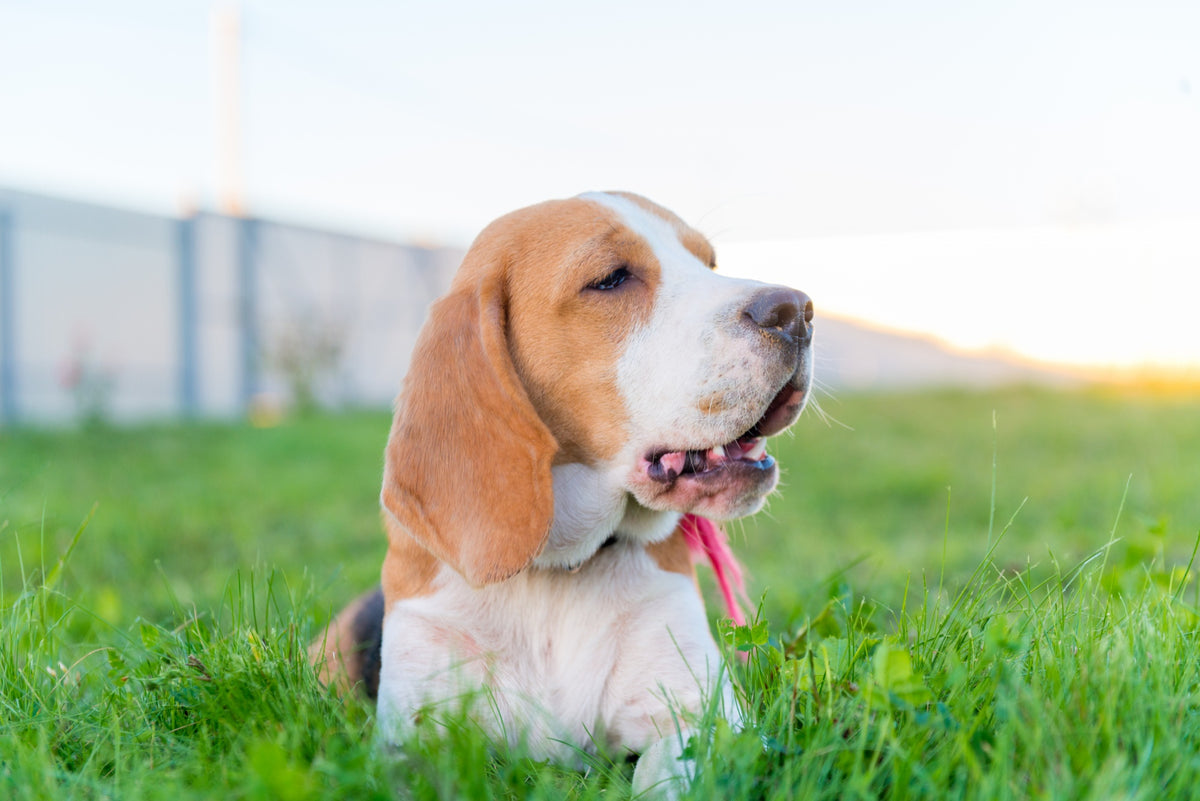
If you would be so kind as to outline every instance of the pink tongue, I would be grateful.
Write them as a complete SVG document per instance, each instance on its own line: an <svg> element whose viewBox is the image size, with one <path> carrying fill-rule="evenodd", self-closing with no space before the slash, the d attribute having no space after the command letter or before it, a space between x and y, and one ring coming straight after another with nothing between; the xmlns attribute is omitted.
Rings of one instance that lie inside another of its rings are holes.
<svg viewBox="0 0 1200 801"><path fill-rule="evenodd" d="M659 460L665 470L669 472L673 470L676 475L682 474L686 459L686 452L670 452L663 455Z"/></svg>

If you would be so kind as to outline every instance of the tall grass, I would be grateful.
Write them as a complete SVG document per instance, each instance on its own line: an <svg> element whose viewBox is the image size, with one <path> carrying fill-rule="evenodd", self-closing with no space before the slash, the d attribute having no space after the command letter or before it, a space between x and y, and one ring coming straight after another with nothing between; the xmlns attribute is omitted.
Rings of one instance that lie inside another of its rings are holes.
<svg viewBox="0 0 1200 801"><path fill-rule="evenodd" d="M959 588L911 587L902 608L890 609L839 585L822 608L796 629L773 630L761 616L743 628L722 624L720 632L748 722L737 732L717 720L688 746L700 767L692 798L1188 798L1200 784L1200 622L1188 568L1154 561L1132 568L1097 558L1035 582L1029 572L1006 572L986 558ZM372 710L360 700L339 698L318 685L305 659L305 645L317 627L310 584L297 589L276 572L235 575L217 607L207 611L177 607L170 620L107 629L91 643L74 640L75 618L91 615L57 586L62 566L56 564L39 584L28 583L0 613L0 789L6 798L587 798L627 794L630 768L616 755L594 757L586 774L532 761L493 745L470 721L450 714L423 724L398 760L371 747Z"/></svg>
<svg viewBox="0 0 1200 801"><path fill-rule="evenodd" d="M883 615L868 602L842 597L800 633L755 645L744 682L756 720L750 732L728 736L729 747L713 748L715 766L704 774L704 792L727 797L890 798L1190 798L1200 784L1200 650L1196 605L1182 602L1182 571L1149 564L1144 570L1101 569L1096 565L1031 584L1028 573L1006 574L986 562L971 583L949 598L921 591L912 607Z"/></svg>

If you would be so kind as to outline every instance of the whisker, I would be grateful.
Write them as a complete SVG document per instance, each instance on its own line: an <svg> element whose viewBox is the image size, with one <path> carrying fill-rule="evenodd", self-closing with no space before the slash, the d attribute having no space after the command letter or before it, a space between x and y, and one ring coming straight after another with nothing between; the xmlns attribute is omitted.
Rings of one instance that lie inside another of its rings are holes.
<svg viewBox="0 0 1200 801"><path fill-rule="evenodd" d="M823 422L828 426L836 425L848 431L854 431L853 427L843 422L824 409L814 393L810 398L808 404ZM830 399L836 401L836 397L833 394L826 391Z"/></svg>

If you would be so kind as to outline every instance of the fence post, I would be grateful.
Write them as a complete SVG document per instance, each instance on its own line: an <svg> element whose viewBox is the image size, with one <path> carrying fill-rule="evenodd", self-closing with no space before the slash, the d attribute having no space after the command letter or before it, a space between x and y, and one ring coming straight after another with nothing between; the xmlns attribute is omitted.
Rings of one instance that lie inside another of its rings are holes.
<svg viewBox="0 0 1200 801"><path fill-rule="evenodd" d="M189 214L178 219L176 240L179 296L179 397L180 409L185 417L194 417L198 411L197 352L196 243L196 215Z"/></svg>
<svg viewBox="0 0 1200 801"><path fill-rule="evenodd" d="M15 226L11 210L0 208L0 424L15 424L18 418L16 362L16 327L15 320L16 308L14 279L15 269L15 249L14 244Z"/></svg>
<svg viewBox="0 0 1200 801"><path fill-rule="evenodd" d="M249 411L252 403L259 390L259 346L257 280L258 220L242 217L239 221L238 248L238 279L240 338L241 392L244 411Z"/></svg>

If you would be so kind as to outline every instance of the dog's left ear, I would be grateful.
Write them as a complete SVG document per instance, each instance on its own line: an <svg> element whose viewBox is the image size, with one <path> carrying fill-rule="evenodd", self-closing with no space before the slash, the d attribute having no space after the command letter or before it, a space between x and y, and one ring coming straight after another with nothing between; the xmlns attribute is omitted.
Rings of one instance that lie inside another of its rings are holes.
<svg viewBox="0 0 1200 801"><path fill-rule="evenodd" d="M409 537L478 587L510 578L528 565L544 546L553 517L552 462L559 445L532 405L510 355L507 333L507 307L503 271L477 251L469 253L452 292L435 304L417 342L386 449L382 506L404 532L393 531L388 561L402 562L406 548L395 537ZM385 591L390 566L385 562Z"/></svg>

